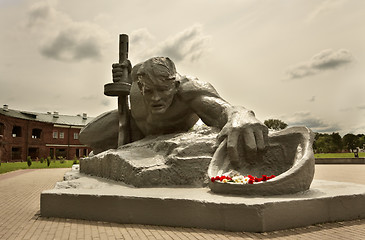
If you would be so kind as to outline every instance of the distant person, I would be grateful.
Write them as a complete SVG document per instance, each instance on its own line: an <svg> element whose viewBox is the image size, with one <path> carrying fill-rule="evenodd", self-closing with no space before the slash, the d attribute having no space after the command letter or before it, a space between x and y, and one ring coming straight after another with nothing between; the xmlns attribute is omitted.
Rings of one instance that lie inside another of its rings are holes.
<svg viewBox="0 0 365 240"><path fill-rule="evenodd" d="M353 153L354 151L354 157L357 158L360 156L358 154L359 150L357 149L358 148L354 149Z"/></svg>

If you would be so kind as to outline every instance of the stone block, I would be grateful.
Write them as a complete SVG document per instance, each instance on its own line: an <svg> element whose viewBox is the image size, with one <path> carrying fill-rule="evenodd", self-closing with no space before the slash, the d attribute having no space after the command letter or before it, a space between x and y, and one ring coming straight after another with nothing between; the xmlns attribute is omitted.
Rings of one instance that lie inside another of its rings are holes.
<svg viewBox="0 0 365 240"><path fill-rule="evenodd" d="M214 193L208 188L161 187L137 188L118 182L81 174L74 170L73 174L68 174L70 180L58 183L55 189L43 191L41 195L41 216L46 217L58 217L124 223L159 225L179 227L192 227L233 231L263 232L300 227L321 223L365 218L365 185L328 181L314 180L310 190L301 193L273 196L249 196L223 195Z"/></svg>

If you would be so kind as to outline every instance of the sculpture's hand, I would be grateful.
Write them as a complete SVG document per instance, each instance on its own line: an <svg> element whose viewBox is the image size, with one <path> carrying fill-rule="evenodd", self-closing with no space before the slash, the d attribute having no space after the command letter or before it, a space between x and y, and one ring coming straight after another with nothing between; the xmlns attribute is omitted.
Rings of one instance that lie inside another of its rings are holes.
<svg viewBox="0 0 365 240"><path fill-rule="evenodd" d="M239 109L235 108L228 118L228 121L222 129L218 136L218 141L220 142L227 138L227 153L229 158L233 164L238 163L243 160L239 156L239 147L244 152L245 160L250 161L254 161L257 157L258 153L263 152L268 145L268 128L258 120L255 117L253 112L245 109Z"/></svg>
<svg viewBox="0 0 365 240"><path fill-rule="evenodd" d="M128 69L128 73L130 73L132 69L132 67L131 63L128 59L121 63L116 63L112 64L112 68L113 82L120 82L122 80L123 72L124 69Z"/></svg>

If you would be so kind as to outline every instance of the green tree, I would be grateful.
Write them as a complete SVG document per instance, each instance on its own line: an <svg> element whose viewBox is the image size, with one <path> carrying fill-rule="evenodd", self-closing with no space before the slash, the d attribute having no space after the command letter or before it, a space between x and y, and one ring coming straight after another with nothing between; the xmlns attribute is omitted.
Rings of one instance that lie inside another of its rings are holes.
<svg viewBox="0 0 365 240"><path fill-rule="evenodd" d="M342 138L339 133L337 133L333 132L332 134L320 133L316 133L315 138L315 140L313 144L313 148L315 152L322 153L328 153L341 152L343 148Z"/></svg>
<svg viewBox="0 0 365 240"><path fill-rule="evenodd" d="M359 138L358 136L351 133L347 134L343 137L343 143L344 147L348 150L353 150L357 148L358 147L360 147L360 143Z"/></svg>
<svg viewBox="0 0 365 240"><path fill-rule="evenodd" d="M320 153L329 153L330 151L331 139L329 135L328 134L316 133L315 140L313 144L313 148L315 152Z"/></svg>
<svg viewBox="0 0 365 240"><path fill-rule="evenodd" d="M278 119L267 119L269 120L265 120L264 123L269 129L278 130L285 129L288 125L284 122Z"/></svg>
<svg viewBox="0 0 365 240"><path fill-rule="evenodd" d="M341 135L338 133L333 132L331 135L332 144L333 152L341 152L343 148L343 144Z"/></svg>
<svg viewBox="0 0 365 240"><path fill-rule="evenodd" d="M363 134L359 134L357 135L359 138L358 137L359 145L360 148L364 148L365 146L365 135Z"/></svg>

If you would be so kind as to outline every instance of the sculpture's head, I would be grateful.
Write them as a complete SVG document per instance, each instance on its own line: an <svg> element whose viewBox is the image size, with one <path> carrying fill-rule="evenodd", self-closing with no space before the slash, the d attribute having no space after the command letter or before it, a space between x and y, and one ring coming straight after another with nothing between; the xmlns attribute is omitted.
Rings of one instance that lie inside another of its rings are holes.
<svg viewBox="0 0 365 240"><path fill-rule="evenodd" d="M140 90L144 100L146 106L148 110L151 114L164 114L171 105L173 103L174 97L178 90L180 83L177 78L178 76L174 63L170 59L166 57L155 57L143 62L137 72L138 84Z"/></svg>

